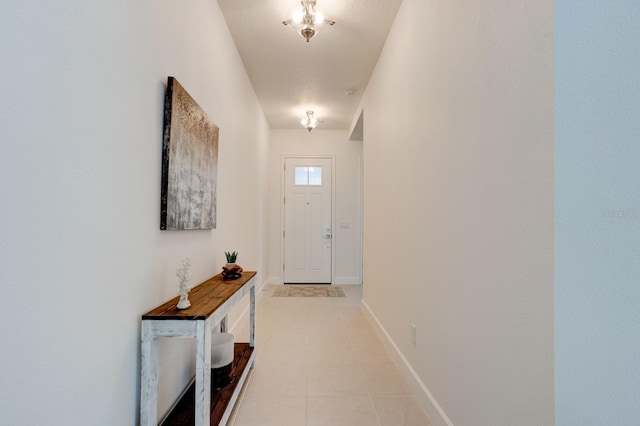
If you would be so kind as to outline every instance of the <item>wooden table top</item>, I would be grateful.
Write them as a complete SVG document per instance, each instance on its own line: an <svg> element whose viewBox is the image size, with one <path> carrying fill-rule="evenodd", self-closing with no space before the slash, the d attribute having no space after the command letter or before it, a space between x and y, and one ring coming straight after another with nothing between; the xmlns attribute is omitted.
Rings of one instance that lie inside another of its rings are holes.
<svg viewBox="0 0 640 426"><path fill-rule="evenodd" d="M191 304L190 308L179 310L176 306L179 300L179 296L150 311L142 316L142 320L203 320L207 318L237 291L256 275L256 271L243 271L240 278L233 280L223 280L221 273L207 280L195 287L189 292L188 297Z"/></svg>

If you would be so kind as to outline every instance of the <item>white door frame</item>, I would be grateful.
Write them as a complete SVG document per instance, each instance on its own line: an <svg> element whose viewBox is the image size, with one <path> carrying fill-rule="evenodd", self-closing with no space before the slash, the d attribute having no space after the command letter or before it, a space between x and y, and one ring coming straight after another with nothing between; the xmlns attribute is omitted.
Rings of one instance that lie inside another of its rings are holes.
<svg viewBox="0 0 640 426"><path fill-rule="evenodd" d="M285 246L284 241L285 219L284 199L286 191L285 182L285 163L287 159L326 159L331 160L332 177L331 194L331 225L332 233L331 256L331 285L335 280L335 249L336 245L335 218L335 189L336 185L335 174L335 156L331 155L283 155L281 158L281 165L280 169L281 179L281 183L280 208L281 223L280 234L281 249L280 260L280 284L284 284L284 274Z"/></svg>

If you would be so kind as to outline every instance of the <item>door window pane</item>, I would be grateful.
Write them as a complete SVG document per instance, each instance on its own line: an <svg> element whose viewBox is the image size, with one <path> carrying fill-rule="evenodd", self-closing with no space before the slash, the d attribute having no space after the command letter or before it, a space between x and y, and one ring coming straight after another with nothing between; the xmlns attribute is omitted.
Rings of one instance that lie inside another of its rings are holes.
<svg viewBox="0 0 640 426"><path fill-rule="evenodd" d="M322 186L322 167L316 166L296 166L294 172L294 184L297 186Z"/></svg>
<svg viewBox="0 0 640 426"><path fill-rule="evenodd" d="M322 185L322 168L320 167L309 167L309 185L319 186Z"/></svg>
<svg viewBox="0 0 640 426"><path fill-rule="evenodd" d="M295 185L298 186L304 186L308 185L308 172L307 167L297 166L295 168Z"/></svg>

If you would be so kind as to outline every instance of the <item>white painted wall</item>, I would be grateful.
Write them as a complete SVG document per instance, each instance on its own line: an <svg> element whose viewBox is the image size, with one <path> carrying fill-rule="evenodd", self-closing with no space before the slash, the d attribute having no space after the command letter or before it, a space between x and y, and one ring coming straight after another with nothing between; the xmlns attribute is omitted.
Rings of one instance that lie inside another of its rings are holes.
<svg viewBox="0 0 640 426"><path fill-rule="evenodd" d="M281 234L282 202L283 194L281 169L283 156L335 156L335 215L334 238L335 262L333 274L335 284L354 284L361 283L361 254L360 158L362 154L362 141L348 141L348 133L344 131L334 131L317 129L310 133L303 129L298 130L271 130L269 140L270 149L269 156L269 223L270 283L282 284ZM350 228L341 228L341 223L348 223Z"/></svg>
<svg viewBox="0 0 640 426"><path fill-rule="evenodd" d="M553 6L552 0L486 1L404 0L364 96L364 301L426 388L421 400L433 399L425 404L435 424L476 425L549 425L554 423L553 312ZM417 324L417 346L410 342L410 326Z"/></svg>
<svg viewBox="0 0 640 426"><path fill-rule="evenodd" d="M556 425L640 425L640 210L640 89L639 2L630 0L609 3L567 0L555 2L555 144L555 195L556 217L555 240L555 346Z"/></svg>
<svg viewBox="0 0 640 426"><path fill-rule="evenodd" d="M4 0L0 17L3 59L0 112L2 154L0 160L2 238L0 242L0 280L4 291L0 301L0 320L2 324L0 410L3 425L136 425L139 395L139 353L140 315L177 294L176 271L183 257L191 257L196 284L217 272L224 261L224 250L238 250L243 267L260 271L259 284L267 278L266 171L268 128L216 1L145 0L132 2L109 0L58 1ZM159 230L161 152L164 91L167 75L176 76L220 128L218 187L218 230L211 231L168 232ZM168 407L192 374L192 342L175 340L161 343L160 412Z"/></svg>

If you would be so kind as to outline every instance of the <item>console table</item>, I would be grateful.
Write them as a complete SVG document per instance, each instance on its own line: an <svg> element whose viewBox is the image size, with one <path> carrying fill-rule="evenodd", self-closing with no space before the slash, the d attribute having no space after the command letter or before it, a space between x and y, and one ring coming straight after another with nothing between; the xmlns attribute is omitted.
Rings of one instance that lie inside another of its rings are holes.
<svg viewBox="0 0 640 426"><path fill-rule="evenodd" d="M255 296L255 271L244 271L241 277L235 280L224 280L220 274L213 277L193 288L189 293L190 307L181 311L176 308L179 296L143 315L141 337L141 383L140 426L156 426L158 421L157 409L158 389L158 365L157 342L158 338L196 338L196 367L195 378L169 414L165 418L163 425L188 424L198 426L226 424L248 373L254 362ZM231 384L215 392L211 391L211 335L213 327L219 323L221 332L226 332L227 324L227 315L232 307L248 293L250 293L250 334L249 343L236 343Z"/></svg>

